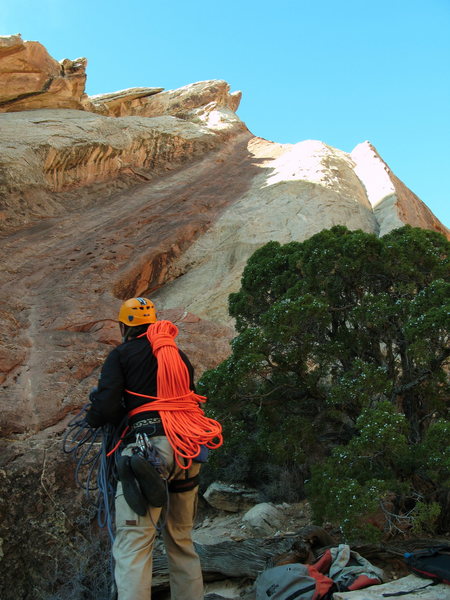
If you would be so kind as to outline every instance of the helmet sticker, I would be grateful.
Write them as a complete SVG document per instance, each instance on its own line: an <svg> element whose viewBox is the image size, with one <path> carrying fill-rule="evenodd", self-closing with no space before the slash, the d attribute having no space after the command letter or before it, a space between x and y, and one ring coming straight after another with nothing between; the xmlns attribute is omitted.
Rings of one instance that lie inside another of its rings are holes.
<svg viewBox="0 0 450 600"><path fill-rule="evenodd" d="M145 305L147 304L146 300L143 298L139 297L135 298L138 300L140 304Z"/></svg>
<svg viewBox="0 0 450 600"><path fill-rule="evenodd" d="M128 315L128 319L130 322L134 320L134 316L130 315Z"/></svg>

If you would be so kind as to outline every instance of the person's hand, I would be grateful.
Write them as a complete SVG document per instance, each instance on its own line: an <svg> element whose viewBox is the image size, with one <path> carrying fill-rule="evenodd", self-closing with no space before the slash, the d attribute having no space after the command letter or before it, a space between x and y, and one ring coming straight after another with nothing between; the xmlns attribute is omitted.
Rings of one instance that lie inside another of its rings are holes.
<svg viewBox="0 0 450 600"><path fill-rule="evenodd" d="M88 410L85 417L86 422L92 427L95 428L102 426L104 423L103 419L94 411L92 405Z"/></svg>

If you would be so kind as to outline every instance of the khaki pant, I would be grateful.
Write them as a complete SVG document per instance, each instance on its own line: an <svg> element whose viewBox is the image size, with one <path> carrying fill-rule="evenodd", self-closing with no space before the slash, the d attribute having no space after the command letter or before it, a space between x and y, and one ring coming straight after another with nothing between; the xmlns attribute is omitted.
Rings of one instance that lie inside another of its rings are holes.
<svg viewBox="0 0 450 600"><path fill-rule="evenodd" d="M152 554L156 534L155 525L162 514L166 522L162 532L168 560L171 595L171 600L204 600L203 583L200 562L193 545L191 534L196 507L198 488L187 492L169 494L169 504L167 509L155 508L151 507L143 517L136 514L126 502L119 481L117 489L115 506L116 514L116 536L113 546L113 554L115 561L115 579L118 591L118 600L150 600L152 579ZM152 442L172 469L174 461L172 449L165 436L151 438ZM185 471L176 466L172 478L181 480L185 475ZM200 469L200 464L194 462L188 473L189 477L196 475ZM131 446L124 450L123 454L131 454Z"/></svg>

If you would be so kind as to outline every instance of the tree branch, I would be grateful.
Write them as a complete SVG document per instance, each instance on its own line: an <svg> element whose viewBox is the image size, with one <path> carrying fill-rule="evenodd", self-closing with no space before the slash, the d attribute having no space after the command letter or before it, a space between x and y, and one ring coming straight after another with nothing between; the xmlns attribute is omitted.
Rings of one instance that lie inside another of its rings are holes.
<svg viewBox="0 0 450 600"><path fill-rule="evenodd" d="M446 348L438 357L431 361L430 365L430 369L422 372L416 379L398 387L393 390L394 395L398 395L403 393L414 387L426 379L443 363L446 358L450 356L450 348Z"/></svg>

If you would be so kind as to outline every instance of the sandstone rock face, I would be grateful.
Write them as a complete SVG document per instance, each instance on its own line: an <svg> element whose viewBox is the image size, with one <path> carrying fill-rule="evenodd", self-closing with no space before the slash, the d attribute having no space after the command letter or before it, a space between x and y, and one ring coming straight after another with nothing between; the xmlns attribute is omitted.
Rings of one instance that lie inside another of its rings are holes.
<svg viewBox="0 0 450 600"><path fill-rule="evenodd" d="M206 106L213 102L216 107L228 108L234 113L238 108L242 95L240 91L230 94L230 87L227 82L220 80L210 80L190 84L178 89L166 91L150 97L146 99L145 103L140 107L136 107L134 114L141 116L151 117L165 115L170 115L182 118L189 118L192 111Z"/></svg>
<svg viewBox="0 0 450 600"><path fill-rule="evenodd" d="M350 155L355 164L355 172L364 185L367 191L367 196L373 208L379 227L379 235L381 236L395 228L402 226L406 223L412 226L435 230L448 236L448 231L438 220L423 202L396 177L389 167L383 160L370 142L365 142L357 146Z"/></svg>
<svg viewBox="0 0 450 600"><path fill-rule="evenodd" d="M242 95L240 91L230 93L230 87L228 83L222 80L209 80L187 85L181 88L174 90L163 91L163 88L134 88L108 94L103 94L89 97L92 111L111 116L130 116L153 117L168 115L190 120L196 117L197 111L204 112L206 108L208 113L214 110L228 109L228 114L235 113L238 108Z"/></svg>
<svg viewBox="0 0 450 600"><path fill-rule="evenodd" d="M406 217L405 209L390 209L386 199L383 208L374 211L372 205L380 194L385 194L383 198L397 198L392 206L407 205L408 189L390 173L369 144L361 144L356 151L359 163L350 155L317 141L307 141L294 145L279 145L256 138L249 142L248 149L257 171L247 192L225 210L204 236L198 239L185 253L172 263L169 274L172 281L156 292L155 301L168 308L173 305L182 306L205 318L224 323L230 323L227 311L227 297L239 289L241 274L247 260L255 250L270 239L285 243L295 240L302 241L321 230L338 224L372 233L383 234L410 221ZM415 219L413 224L447 233L446 229L431 214L422 202L416 198L413 213L421 215L421 220ZM363 153L369 154L364 171L360 166ZM379 168L383 165L384 178L380 178ZM398 192L394 192L394 180L397 187ZM369 184L375 182L375 191Z"/></svg>
<svg viewBox="0 0 450 600"><path fill-rule="evenodd" d="M94 111L109 116L127 116L135 114L135 107L140 106L147 101L148 97L162 91L165 88L153 88L143 87L141 88L131 88L111 93L95 95L89 98L92 104Z"/></svg>
<svg viewBox="0 0 450 600"><path fill-rule="evenodd" d="M76 206L56 218L43 220L30 227L6 236L3 241L4 256L1 294L4 308L1 316L5 347L0 359L4 370L0 403L2 411L1 424L3 432L37 430L47 427L84 402L88 391L96 382L99 367L111 347L120 341L115 319L121 298L147 293L164 282L170 262L205 231L237 190L244 190L248 182L244 179L236 181L228 176L240 167L242 155L246 153L248 135L243 134L217 152L190 166L155 181L150 196L146 182L112 196L102 196L102 188L97 188L98 195L85 206ZM188 351L199 376L204 369L213 367L227 356L232 330L217 323L207 323L181 308L167 313L161 306L160 319L169 314L180 328L180 346Z"/></svg>
<svg viewBox="0 0 450 600"><path fill-rule="evenodd" d="M0 112L20 111L41 108L61 108L82 109L89 104L85 89L87 59L79 58L73 61L66 59L59 63L50 56L45 48L39 42L23 41L20 35L0 36Z"/></svg>
<svg viewBox="0 0 450 600"><path fill-rule="evenodd" d="M50 208L58 218L44 220L5 238L2 289L5 309L2 314L4 344L0 360L3 369L1 407L3 412L1 422L3 432L37 430L50 426L85 401L86 395L98 377L98 368L113 344L120 342L116 325L108 320L116 317L119 299L151 290L165 282L170 262L208 227L225 205L248 186L251 173L233 177L240 170L250 134L241 134L201 160L154 181L150 195L145 180L127 191L111 196L110 189L97 185L90 197L78 188L70 192L50 196ZM226 326L202 320L182 309L169 312L161 311L159 315L171 314L180 328L180 346L188 351L198 375L227 357L232 330ZM172 117L145 120L145 124L161 120L179 124L192 134L191 149L204 149L215 135L189 123ZM68 119L83 124L84 132L106 118L68 110ZM161 142L155 144L154 161L171 168L175 166L163 155ZM30 210L48 212L49 206L42 200L42 207L36 207L36 194L30 194ZM36 191L39 171L36 166L28 175ZM21 195L14 209L25 211L26 206ZM48 135L55 123L44 119L44 128ZM151 179L155 172L141 171ZM107 124L113 126L118 120L107 119ZM40 173L42 186L49 185ZM92 165L100 167L102 162L93 160ZM149 126L150 135L154 135L155 128ZM6 122L12 115L1 115ZM35 161L43 160L37 152ZM32 164L32 151L27 160Z"/></svg>
<svg viewBox="0 0 450 600"><path fill-rule="evenodd" d="M43 110L0 114L0 172L2 179L0 194L0 228L22 225L34 218L56 215L77 204L73 193L65 196L59 193L83 187L77 198L89 196L89 191L97 197L102 193L96 188L87 191L87 186L101 182L108 183L102 188L112 190L120 177L123 188L141 181L149 181L188 162L199 158L222 144L223 136L203 124L193 123L170 116L152 118L128 117L113 119L87 112L68 110ZM236 133L241 130L242 122L234 129ZM234 120L229 127L234 128Z"/></svg>

